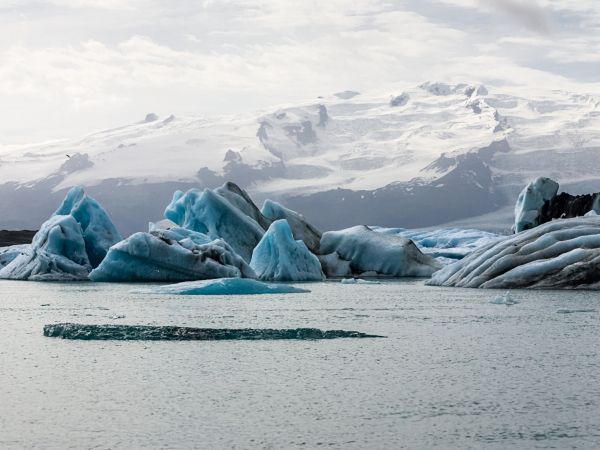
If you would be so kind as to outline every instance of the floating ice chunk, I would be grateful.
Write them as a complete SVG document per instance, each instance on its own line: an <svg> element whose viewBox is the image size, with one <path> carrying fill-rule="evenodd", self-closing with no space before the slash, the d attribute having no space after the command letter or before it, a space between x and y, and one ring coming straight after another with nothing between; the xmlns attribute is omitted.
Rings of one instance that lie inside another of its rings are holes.
<svg viewBox="0 0 600 450"><path fill-rule="evenodd" d="M323 271L327 277L347 277L352 276L352 270L350 266L350 261L341 258L337 252L332 253L327 255L318 255L321 265Z"/></svg>
<svg viewBox="0 0 600 450"><path fill-rule="evenodd" d="M104 261L89 276L94 281L181 281L228 277L255 277L254 273L244 260L223 240L210 241L205 235L182 228L176 228L168 230L155 230L148 233L137 233L111 247Z"/></svg>
<svg viewBox="0 0 600 450"><path fill-rule="evenodd" d="M92 325L68 323L44 325L43 336L77 340L175 340L179 341L194 340L208 341L221 340L306 340L348 338L380 338L385 336L371 335L355 331L337 330L323 330L312 328L278 329L253 329L249 328L237 329L194 328L190 327L166 326L122 325Z"/></svg>
<svg viewBox="0 0 600 450"><path fill-rule="evenodd" d="M322 281L324 277L319 260L315 255L310 252L302 240L294 240L289 224L284 218L273 222L253 252L250 265L260 280L281 281Z"/></svg>
<svg viewBox="0 0 600 450"><path fill-rule="evenodd" d="M349 261L350 275L404 277L428 277L442 266L435 259L422 253L412 241L403 237L378 233L366 226L356 226L344 230L327 232L323 234L320 247L320 253L324 255L336 253L339 258ZM328 271L325 275L332 276Z"/></svg>
<svg viewBox="0 0 600 450"><path fill-rule="evenodd" d="M303 241L312 253L318 253L322 234L320 231L306 221L303 215L287 208L276 202L267 199L263 204L261 211L262 215L273 221L281 219L286 219L292 231L294 239L298 239Z"/></svg>
<svg viewBox="0 0 600 450"><path fill-rule="evenodd" d="M359 278L346 278L341 280L342 285L343 284L380 284L380 282L378 281L361 279Z"/></svg>
<svg viewBox="0 0 600 450"><path fill-rule="evenodd" d="M226 182L224 185L214 190L214 192L227 200L239 210L254 220L265 230L270 226L272 219L265 217L254 203L246 191L242 189L234 183L230 182Z"/></svg>
<svg viewBox="0 0 600 450"><path fill-rule="evenodd" d="M600 259L600 217L580 217L549 222L481 247L465 258L440 270L434 274L427 284L434 285L479 288L497 288L510 289L523 287L553 289L579 288L600 289L600 273L598 266Z"/></svg>
<svg viewBox="0 0 600 450"><path fill-rule="evenodd" d="M97 267L104 258L109 248L116 243L123 239L112 222L108 214L100 204L94 199L86 195L81 186L76 186L71 189L55 213L55 215L72 215L80 225L83 231L83 237L89 261L92 267Z"/></svg>
<svg viewBox="0 0 600 450"><path fill-rule="evenodd" d="M86 280L91 267L87 254L81 226L72 215L55 215L43 224L38 232L34 237L32 243L24 249L23 253L18 255L8 264L0 270L0 278L39 281L63 281Z"/></svg>
<svg viewBox="0 0 600 450"><path fill-rule="evenodd" d="M156 294L181 295L248 295L271 294L302 293L308 293L310 290L298 288L287 284L266 283L252 279L232 278L222 278L218 279L184 282L175 284L143 289L132 290L133 293Z"/></svg>
<svg viewBox="0 0 600 450"><path fill-rule="evenodd" d="M205 234L212 239L223 238L245 261L250 262L253 248L258 244L264 233L264 229L252 218L224 197L209 189L202 191L191 189L184 194L180 191L175 192L172 202L168 206L165 211L165 217L181 227Z"/></svg>
<svg viewBox="0 0 600 450"><path fill-rule="evenodd" d="M561 308L556 311L556 313L563 314L582 313L594 313L598 311L595 309L571 309Z"/></svg>
<svg viewBox="0 0 600 450"><path fill-rule="evenodd" d="M500 295L491 300L490 303L495 304L500 304L504 305L509 306L520 303L521 302L511 296L510 292L506 292L504 295Z"/></svg>
<svg viewBox="0 0 600 450"><path fill-rule="evenodd" d="M517 233L540 225L539 217L545 203L553 198L557 193L559 188L559 184L549 178L539 177L527 185L521 192L515 206L515 223L514 228Z"/></svg>

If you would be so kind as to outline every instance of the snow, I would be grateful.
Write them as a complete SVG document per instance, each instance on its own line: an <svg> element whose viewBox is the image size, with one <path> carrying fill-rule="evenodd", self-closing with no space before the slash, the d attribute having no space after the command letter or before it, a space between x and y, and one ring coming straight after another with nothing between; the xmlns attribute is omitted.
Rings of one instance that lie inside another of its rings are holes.
<svg viewBox="0 0 600 450"><path fill-rule="evenodd" d="M135 281L181 281L228 277L255 277L254 273L244 260L223 240L212 240L206 236L190 230L176 228L167 230L156 229L147 233L140 232L133 235L111 247L104 261L90 273L90 279L94 281L130 282Z"/></svg>
<svg viewBox="0 0 600 450"><path fill-rule="evenodd" d="M165 217L181 227L196 231L207 235L212 239L224 239L245 261L250 262L252 251L261 239L265 230L253 219L216 191L208 189L201 191L197 189L192 189L185 193L179 191L175 192L172 202L168 205L165 211Z"/></svg>
<svg viewBox="0 0 600 450"><path fill-rule="evenodd" d="M322 281L324 277L319 259L313 254L309 250L302 240L295 240L287 220L281 219L273 222L256 247L253 252L250 266L261 280L278 281Z"/></svg>
<svg viewBox="0 0 600 450"><path fill-rule="evenodd" d="M553 198L558 193L559 184L551 179L544 177L538 177L527 185L520 193L515 206L515 223L514 228L517 233L521 231L535 227L539 224L539 216L543 207L545 202Z"/></svg>
<svg viewBox="0 0 600 450"><path fill-rule="evenodd" d="M366 226L356 226L345 230L325 232L322 237L321 242L320 253L326 255L336 253L337 257L349 262L349 267L352 272L345 275L379 276L400 277L428 277L440 267L439 263L433 258L422 253L412 241L403 237L378 233ZM328 267L326 275L333 276ZM339 269L333 272L340 273Z"/></svg>
<svg viewBox="0 0 600 450"><path fill-rule="evenodd" d="M145 289L134 290L135 293L152 294L183 295L250 295L300 293L306 293L311 291L284 284L266 283L259 281L250 279L230 278L215 279L200 281L184 282L171 285L161 286Z"/></svg>
<svg viewBox="0 0 600 450"><path fill-rule="evenodd" d="M82 228L72 215L54 215L42 225L28 248L0 270L0 278L37 281L67 281L86 280L91 268L86 249Z"/></svg>
<svg viewBox="0 0 600 450"><path fill-rule="evenodd" d="M556 289L579 288L600 289L600 273L597 268L600 257L600 216L593 216L553 221L485 245L463 259L442 269L433 275L427 284L434 285L479 288L539 288Z"/></svg>
<svg viewBox="0 0 600 450"><path fill-rule="evenodd" d="M262 215L273 221L281 219L286 219L292 231L294 239L298 239L303 241L311 252L318 253L322 233L317 229L306 221L303 215L289 209L274 201L267 199L263 204L261 211Z"/></svg>
<svg viewBox="0 0 600 450"><path fill-rule="evenodd" d="M412 240L422 252L436 258L441 262L447 264L453 262L457 259L461 259L483 245L498 240L501 236L495 233L488 232L474 229L452 228L443 228L431 230L417 229L388 228L373 226L373 230L384 234L401 236Z"/></svg>
<svg viewBox="0 0 600 450"><path fill-rule="evenodd" d="M81 226L87 254L92 267L97 267L104 258L109 248L114 244L123 239L112 222L108 214L98 202L85 194L84 189L80 186L76 186L69 191L62 203L54 214L57 215L72 215Z"/></svg>

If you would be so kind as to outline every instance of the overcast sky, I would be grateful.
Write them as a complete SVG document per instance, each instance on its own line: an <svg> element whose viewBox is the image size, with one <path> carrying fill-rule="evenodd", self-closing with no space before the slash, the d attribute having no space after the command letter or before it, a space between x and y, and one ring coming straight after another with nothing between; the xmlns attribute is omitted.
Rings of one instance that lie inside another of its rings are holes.
<svg viewBox="0 0 600 450"><path fill-rule="evenodd" d="M591 92L600 92L600 2L596 0L289 0L0 0L0 144L27 142L76 136L141 120L148 111L164 115L201 115L244 112L308 99L346 89L372 92L434 80L454 82L482 82L489 85L555 88Z"/></svg>

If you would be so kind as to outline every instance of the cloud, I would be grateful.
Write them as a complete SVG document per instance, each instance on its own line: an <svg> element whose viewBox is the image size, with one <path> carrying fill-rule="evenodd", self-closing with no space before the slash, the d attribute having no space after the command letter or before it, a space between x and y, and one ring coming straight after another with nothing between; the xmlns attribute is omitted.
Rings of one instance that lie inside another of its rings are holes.
<svg viewBox="0 0 600 450"><path fill-rule="evenodd" d="M505 14L516 22L530 30L542 34L548 34L551 28L547 12L534 0L480 0L483 5L490 7Z"/></svg>

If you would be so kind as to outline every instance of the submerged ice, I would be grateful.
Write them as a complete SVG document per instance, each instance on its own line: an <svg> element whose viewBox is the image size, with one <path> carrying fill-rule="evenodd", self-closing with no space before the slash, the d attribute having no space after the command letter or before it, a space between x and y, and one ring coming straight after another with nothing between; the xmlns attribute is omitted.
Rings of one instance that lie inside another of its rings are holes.
<svg viewBox="0 0 600 450"><path fill-rule="evenodd" d="M223 278L216 279L186 282L131 291L136 293L149 294L190 295L248 295L271 294L306 293L311 291L284 284L266 283L252 279L238 278Z"/></svg>

